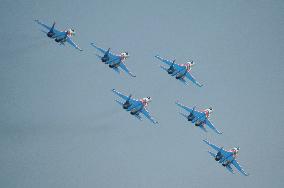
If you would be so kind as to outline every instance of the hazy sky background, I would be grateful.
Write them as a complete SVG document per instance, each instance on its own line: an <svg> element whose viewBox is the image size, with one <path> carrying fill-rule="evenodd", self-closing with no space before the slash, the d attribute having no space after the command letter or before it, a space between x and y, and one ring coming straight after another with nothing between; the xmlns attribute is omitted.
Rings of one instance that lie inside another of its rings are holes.
<svg viewBox="0 0 284 188"><path fill-rule="evenodd" d="M226 1L188 1L107 1L103 0L73 1L68 0L48 1L1 0L0 17L0 54L1 58L0 69L0 164L0 187L11 188L60 188L64 187L73 188L106 188L113 187L117 188L214 187L283 187L284 123L283 117L284 109L283 97L284 93L284 1ZM111 92L112 88L139 98L149 96L154 98L148 109L161 124L155 126L145 119L141 122L123 110L114 101L117 97ZM245 177L238 173L232 175L220 165L206 152L209 148L201 140L207 139L228 149L237 145L241 148L238 158L239 162L251 176ZM224 131L223 135L218 135L210 130L206 134L188 122L178 114L179 110L174 103L177 99L189 106L197 105L201 109L212 106L214 110L211 120L219 130ZM193 58L196 64L191 73L205 86L200 89L191 83L187 88L159 68L160 62L153 57L157 54L169 59L176 59L179 64ZM132 78L125 74L119 75L97 60L91 41L105 48L111 47L114 52L128 51L131 57L126 62L128 66L138 77ZM74 28L77 32L74 39L84 51L80 52L68 46L60 46L40 32L41 27L35 23L34 18L49 24L56 20L58 29Z"/></svg>

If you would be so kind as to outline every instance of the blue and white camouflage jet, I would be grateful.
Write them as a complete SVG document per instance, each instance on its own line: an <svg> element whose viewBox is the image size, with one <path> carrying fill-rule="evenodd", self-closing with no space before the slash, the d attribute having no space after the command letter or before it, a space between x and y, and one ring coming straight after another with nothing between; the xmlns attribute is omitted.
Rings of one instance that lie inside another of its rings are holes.
<svg viewBox="0 0 284 188"><path fill-rule="evenodd" d="M128 96L125 95L113 89L112 91L117 95L122 98L125 102L124 103L117 100L114 100L123 107L126 111L130 111L130 114L134 116L140 120L142 120L140 113L142 114L152 122L152 123L157 124L158 122L151 116L149 112L146 108L151 100L152 100L151 97L148 97L140 99L133 99L131 94Z"/></svg>
<svg viewBox="0 0 284 188"><path fill-rule="evenodd" d="M128 52L123 52L119 54L114 54L110 52L110 48L109 48L106 50L101 48L97 46L93 43L90 44L104 55L103 56L96 54L99 59L104 63L109 65L109 67L116 71L118 73L120 73L119 67L125 71L128 74L133 77L136 77L126 66L124 62L129 56Z"/></svg>
<svg viewBox="0 0 284 188"><path fill-rule="evenodd" d="M179 80L184 84L188 85L186 80L184 79L186 78L193 82L195 84L200 87L204 86L198 82L192 75L191 72L191 67L196 64L192 61L190 61L184 64L176 64L174 59L173 61L165 59L157 55L155 57L161 61L171 67L167 68L163 66L160 66L162 69L166 71L169 75L174 76L175 76L177 80Z"/></svg>
<svg viewBox="0 0 284 188"><path fill-rule="evenodd" d="M35 22L44 27L44 28L49 31L42 30L40 30L48 36L46 37L52 38L50 39L55 39L56 42L62 45L66 44L64 43L66 42L73 46L75 48L81 51L83 50L76 44L72 41L71 37L75 35L75 31L74 29L70 29L62 31L56 30L55 27L55 21L51 27L43 23L38 20L35 20Z"/></svg>
<svg viewBox="0 0 284 188"><path fill-rule="evenodd" d="M213 130L218 134L222 134L222 132L218 131L215 127L210 121L209 118L213 111L212 107L206 109L201 111L197 111L195 108L197 107L190 108L182 104L177 101L176 104L178 106L190 113L189 115L184 114L180 112L181 115L185 117L188 121L190 121L196 125L194 126L200 127L203 131L207 132L206 128L205 130L205 125L206 125Z"/></svg>
<svg viewBox="0 0 284 188"><path fill-rule="evenodd" d="M241 148L237 147L233 148L228 151L223 149L223 147L220 147L208 142L207 140L203 140L204 142L218 152L215 154L210 151L207 152L211 155L211 156L215 158L215 160L222 164L227 169L232 173L234 173L233 168L232 170L231 164L235 166L235 168L239 170L243 175L248 176L249 174L243 170L243 169L236 160L237 155L240 149Z"/></svg>

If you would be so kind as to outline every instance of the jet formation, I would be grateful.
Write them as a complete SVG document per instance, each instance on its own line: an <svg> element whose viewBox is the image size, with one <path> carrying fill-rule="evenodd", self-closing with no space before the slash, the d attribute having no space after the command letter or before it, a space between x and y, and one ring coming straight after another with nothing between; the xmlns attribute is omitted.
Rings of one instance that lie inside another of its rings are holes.
<svg viewBox="0 0 284 188"><path fill-rule="evenodd" d="M147 108L152 99L151 97L146 97L138 99L133 98L132 95L125 95L112 88L112 92L124 101L115 100L125 111L130 112L130 114L140 120L142 120L142 114L154 124L158 124L158 122L149 112ZM198 87L204 86L194 78L191 72L192 68L195 64L192 60L182 64L175 63L175 60L168 60L157 55L153 57L170 67L160 66L161 69L167 72L170 76L174 77L182 83L189 86L188 81L189 80ZM218 135L222 134L211 122L209 119L213 111L212 106L203 110L196 110L196 106L192 107L188 107L182 104L178 101L176 101L176 105L186 111L187 114L180 112L180 114L197 127L201 128L205 132L207 132L206 126L213 130ZM119 74L121 69L131 77L136 77L126 66L125 62L129 57L129 52L122 52L118 54L115 54L111 52L110 48L104 49L98 46L94 43L90 44L101 54L96 54L100 61L108 66L113 70ZM206 140L202 140L218 153L215 153L208 151L211 156L219 163L232 173L234 173L232 165L245 176L250 175L243 170L243 169L236 160L236 158L239 152L240 148L236 147L229 150L226 150L221 147L215 145ZM34 21L45 29L41 30L48 38L53 39L57 43L64 46L66 42L81 52L83 50L70 39L75 35L75 29L69 29L61 31L55 29L55 22L50 26L43 23L38 20Z"/></svg>

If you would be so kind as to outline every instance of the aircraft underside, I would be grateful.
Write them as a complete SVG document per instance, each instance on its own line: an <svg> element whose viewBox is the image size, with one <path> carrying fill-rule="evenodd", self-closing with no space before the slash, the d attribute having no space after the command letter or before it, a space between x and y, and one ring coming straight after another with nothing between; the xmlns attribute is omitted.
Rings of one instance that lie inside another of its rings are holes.
<svg viewBox="0 0 284 188"><path fill-rule="evenodd" d="M139 108L137 109L138 108L133 108L130 112L131 115L139 115L139 113L142 109L144 107Z"/></svg>
<svg viewBox="0 0 284 188"><path fill-rule="evenodd" d="M118 68L119 67L119 63L114 64L108 66L111 68Z"/></svg>

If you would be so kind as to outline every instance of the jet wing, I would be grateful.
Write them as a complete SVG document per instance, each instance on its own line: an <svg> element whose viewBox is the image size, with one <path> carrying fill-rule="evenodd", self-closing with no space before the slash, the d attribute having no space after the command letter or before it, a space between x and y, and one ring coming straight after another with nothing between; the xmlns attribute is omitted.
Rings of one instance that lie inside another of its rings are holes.
<svg viewBox="0 0 284 188"><path fill-rule="evenodd" d="M176 71L175 76L178 72L179 73L186 70L185 67L178 64L174 64L174 66L173 64L174 68Z"/></svg>
<svg viewBox="0 0 284 188"><path fill-rule="evenodd" d="M225 151L220 147L210 143L209 141L205 140L203 140L204 142L215 150L219 152L220 151L222 150Z"/></svg>
<svg viewBox="0 0 284 188"><path fill-rule="evenodd" d="M218 134L222 134L222 132L218 131L212 123L207 119L205 121L206 125L216 132Z"/></svg>
<svg viewBox="0 0 284 188"><path fill-rule="evenodd" d="M232 163L243 175L248 176L249 174L245 172L236 160L233 160Z"/></svg>
<svg viewBox="0 0 284 188"><path fill-rule="evenodd" d="M102 48L97 46L93 43L91 43L92 46L102 53L105 54L108 50ZM118 56L113 54L110 52L108 54L110 58L109 62L110 61L113 61L113 59L118 59Z"/></svg>
<svg viewBox="0 0 284 188"><path fill-rule="evenodd" d="M79 46L73 42L71 38L69 37L67 37L66 41L75 48L81 51L84 51L80 48L79 47Z"/></svg>
<svg viewBox="0 0 284 188"><path fill-rule="evenodd" d="M93 43L91 43L91 45L102 53L104 54L108 51L104 49L97 46Z"/></svg>
<svg viewBox="0 0 284 188"><path fill-rule="evenodd" d="M50 28L52 27L48 26L45 24L39 21L40 20L36 20L34 21L48 30L52 29ZM63 33L55 29L53 29L53 32L57 35L61 35L59 34Z"/></svg>
<svg viewBox="0 0 284 188"><path fill-rule="evenodd" d="M194 110L182 104L177 101L176 100L176 105L191 113L191 112Z"/></svg>
<svg viewBox="0 0 284 188"><path fill-rule="evenodd" d="M164 59L161 57L157 55L155 57L164 63L170 66L173 64L173 61L168 60Z"/></svg>
<svg viewBox="0 0 284 188"><path fill-rule="evenodd" d="M186 77L190 80L195 84L200 87L204 86L197 81L196 80L191 74L192 73L188 72L185 74L185 78Z"/></svg>
<svg viewBox="0 0 284 188"><path fill-rule="evenodd" d="M201 115L202 117L202 112L200 112L196 110L195 111L195 107L191 108L188 107L182 104L177 101L176 104L178 106L189 112L194 114L196 120L195 121L199 119L200 117Z"/></svg>
<svg viewBox="0 0 284 188"><path fill-rule="evenodd" d="M133 73L132 74L123 62L122 61L119 65L123 70L131 76L134 77L136 77Z"/></svg>
<svg viewBox="0 0 284 188"><path fill-rule="evenodd" d="M131 100L129 102L132 104L136 102L137 102L137 101L131 98L129 99L129 96L127 96L119 92L114 89L112 89L113 92L120 97L126 101L126 100Z"/></svg>
<svg viewBox="0 0 284 188"><path fill-rule="evenodd" d="M147 117L152 123L157 124L159 123L150 115L150 114L147 110L146 108L145 110L145 106L141 111L141 113L145 115L145 117Z"/></svg>

